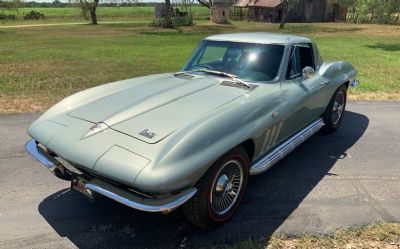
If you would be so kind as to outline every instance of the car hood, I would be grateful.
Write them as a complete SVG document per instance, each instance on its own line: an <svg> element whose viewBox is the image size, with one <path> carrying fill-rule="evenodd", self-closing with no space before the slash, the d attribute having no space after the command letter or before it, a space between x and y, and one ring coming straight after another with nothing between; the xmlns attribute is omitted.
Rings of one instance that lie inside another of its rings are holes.
<svg viewBox="0 0 400 249"><path fill-rule="evenodd" d="M124 88L123 90L114 92L78 107L68 113L69 116L91 122L95 124L104 123L107 127L136 138L148 143L156 143L169 135L184 125L192 122L209 112L214 110L238 98L249 90L231 86L221 85L221 80L214 78L197 76L193 77L181 78L170 75L166 75L163 77L159 77L141 84L132 84L132 87Z"/></svg>

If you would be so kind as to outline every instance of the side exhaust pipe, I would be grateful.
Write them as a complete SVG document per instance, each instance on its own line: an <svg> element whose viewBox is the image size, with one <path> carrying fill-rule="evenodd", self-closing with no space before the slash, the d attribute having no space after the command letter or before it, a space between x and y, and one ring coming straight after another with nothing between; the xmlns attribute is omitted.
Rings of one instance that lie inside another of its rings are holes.
<svg viewBox="0 0 400 249"><path fill-rule="evenodd" d="M250 168L250 174L255 175L260 174L266 171L283 158L291 152L309 138L321 129L324 125L322 118L313 122L291 137L271 151L269 152L260 159L255 162Z"/></svg>

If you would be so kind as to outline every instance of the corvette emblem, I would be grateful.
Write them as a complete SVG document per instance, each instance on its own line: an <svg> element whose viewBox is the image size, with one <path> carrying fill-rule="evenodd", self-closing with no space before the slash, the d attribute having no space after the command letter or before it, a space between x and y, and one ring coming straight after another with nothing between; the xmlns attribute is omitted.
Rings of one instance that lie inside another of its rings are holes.
<svg viewBox="0 0 400 249"><path fill-rule="evenodd" d="M83 139L89 137L103 131L109 127L104 123L98 123L96 124L90 128L90 130L83 136L80 138Z"/></svg>
<svg viewBox="0 0 400 249"><path fill-rule="evenodd" d="M144 130L139 133L138 134L145 137L149 139L151 139L155 136L157 136L154 132L150 132L149 129L146 129Z"/></svg>

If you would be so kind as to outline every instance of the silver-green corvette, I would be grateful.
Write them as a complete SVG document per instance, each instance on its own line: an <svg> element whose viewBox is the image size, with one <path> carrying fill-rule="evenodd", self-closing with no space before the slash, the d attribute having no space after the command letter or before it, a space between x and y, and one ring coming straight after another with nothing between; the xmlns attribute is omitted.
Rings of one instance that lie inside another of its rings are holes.
<svg viewBox="0 0 400 249"><path fill-rule="evenodd" d="M265 33L238 33L211 36L203 40L180 72L153 75L120 81L99 86L78 93L66 98L47 111L27 129L32 139L26 145L27 150L56 176L71 182L71 187L91 198L102 195L136 209L151 212L167 213L181 206L188 219L198 226L209 228L222 224L232 217L237 209L244 194L249 176L264 172L319 130L334 132L341 124L346 104L347 88L359 84L355 78L357 73L351 64L343 61L323 63L315 44L307 38L296 36Z"/></svg>

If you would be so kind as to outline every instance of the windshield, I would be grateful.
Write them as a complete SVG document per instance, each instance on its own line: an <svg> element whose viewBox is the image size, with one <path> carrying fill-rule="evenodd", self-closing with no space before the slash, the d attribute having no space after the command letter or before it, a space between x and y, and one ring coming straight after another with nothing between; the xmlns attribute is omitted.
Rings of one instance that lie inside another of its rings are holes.
<svg viewBox="0 0 400 249"><path fill-rule="evenodd" d="M271 81L277 77L284 51L284 46L281 45L245 43L218 41L209 41L205 40L200 45L200 46L183 69L185 71L194 71L200 69L205 69L228 73L234 75L243 80L252 81Z"/></svg>

